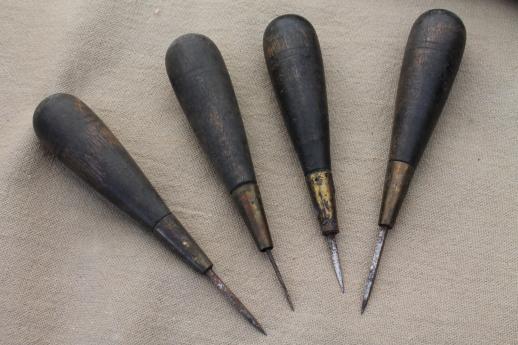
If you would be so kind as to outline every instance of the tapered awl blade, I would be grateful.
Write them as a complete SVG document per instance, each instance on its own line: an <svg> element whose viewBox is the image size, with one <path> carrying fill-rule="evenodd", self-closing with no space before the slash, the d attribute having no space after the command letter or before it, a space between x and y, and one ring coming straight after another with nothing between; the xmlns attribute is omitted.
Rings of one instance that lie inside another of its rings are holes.
<svg viewBox="0 0 518 345"><path fill-rule="evenodd" d="M265 335L267 335L265 331L261 325L257 320L251 313L237 297L214 272L211 268L206 274L210 280L213 285L222 293L225 298L243 317L259 331Z"/></svg>
<svg viewBox="0 0 518 345"><path fill-rule="evenodd" d="M293 304L290 296L279 269L276 263L272 253L271 250L266 250L267 255L274 269L277 278L285 295L285 297L289 306L292 311L294 311L294 306Z"/></svg>
<svg viewBox="0 0 518 345"><path fill-rule="evenodd" d="M345 291L343 279L343 275L341 266L340 261L338 249L336 241L335 235L326 235L325 238L331 253L331 258L333 267L342 293L346 292Z"/></svg>
<svg viewBox="0 0 518 345"><path fill-rule="evenodd" d="M381 227L378 236L375 247L375 251L371 263L367 280L364 289L362 302L361 313L363 313L367 305L372 289L376 276L380 258L384 245L387 232L388 229L385 227Z"/></svg>

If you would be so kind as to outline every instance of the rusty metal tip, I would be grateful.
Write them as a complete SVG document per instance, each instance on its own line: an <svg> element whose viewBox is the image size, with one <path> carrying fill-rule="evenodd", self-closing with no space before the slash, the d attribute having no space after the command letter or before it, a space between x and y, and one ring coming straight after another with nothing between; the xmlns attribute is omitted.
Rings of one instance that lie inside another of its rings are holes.
<svg viewBox="0 0 518 345"><path fill-rule="evenodd" d="M283 291L287 302L291 310L294 311L294 306L293 304L287 288L285 284L277 264L270 249L269 249L265 251L273 267L274 271Z"/></svg>
<svg viewBox="0 0 518 345"><path fill-rule="evenodd" d="M381 255L383 249L388 228L384 226L381 226L376 242L374 254L371 263L368 276L366 282L363 293L362 308L361 313L363 313L368 303L372 290L374 282L376 277Z"/></svg>
<svg viewBox="0 0 518 345"><path fill-rule="evenodd" d="M329 234L325 236L327 243L331 253L331 258L333 267L340 287L342 293L345 293L342 270L340 262L339 253L336 241L335 234Z"/></svg>
<svg viewBox="0 0 518 345"><path fill-rule="evenodd" d="M205 273L211 282L222 294L229 303L256 329L263 334L266 335L266 332L258 321L237 297L225 284L216 274L212 269L210 269Z"/></svg>

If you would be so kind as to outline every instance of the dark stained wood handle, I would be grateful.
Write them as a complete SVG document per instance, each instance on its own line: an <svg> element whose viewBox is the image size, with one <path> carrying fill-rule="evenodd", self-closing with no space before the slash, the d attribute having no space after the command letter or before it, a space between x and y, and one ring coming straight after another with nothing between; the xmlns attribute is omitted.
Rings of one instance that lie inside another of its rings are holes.
<svg viewBox="0 0 518 345"><path fill-rule="evenodd" d="M118 140L97 115L84 103L76 97L65 94L57 94L49 97L40 103L34 114L34 127L37 135L48 149L52 152L71 169L85 180L105 197L132 217L152 230L159 220L170 212L158 194L143 173Z"/></svg>
<svg viewBox="0 0 518 345"><path fill-rule="evenodd" d="M460 18L450 11L439 9L434 9L424 13L416 20L411 30L406 47L399 82L396 103L390 154L390 160L404 162L416 167L424 150L447 99L458 70L462 58L466 40L466 30Z"/></svg>
<svg viewBox="0 0 518 345"><path fill-rule="evenodd" d="M102 195L133 218L151 230L194 269L202 273L206 272L212 265L210 261L182 226L172 214L146 177L122 145L108 128L87 105L74 96L66 94L55 94L44 99L35 110L33 121L35 132L46 148L56 155L63 163L87 182Z"/></svg>
<svg viewBox="0 0 518 345"><path fill-rule="evenodd" d="M266 63L273 86L283 115L284 120L304 171L306 175L317 170L331 170L328 111L324 69L318 38L312 25L305 19L297 15L285 15L276 18L266 28L263 39L263 46Z"/></svg>
<svg viewBox="0 0 518 345"><path fill-rule="evenodd" d="M460 65L466 41L466 30L461 20L453 13L446 10L436 9L423 13L413 24L407 43L402 65L397 93L390 151L378 224L389 229L394 226L398 214L410 185L412 177L445 104Z"/></svg>
<svg viewBox="0 0 518 345"><path fill-rule="evenodd" d="M208 156L220 178L233 197L234 201L254 239L259 250L263 251L274 248L262 203L241 115L231 80L222 56L215 44L207 37L197 34L187 34L176 39L167 50L165 62L168 76L181 106L201 146Z"/></svg>
<svg viewBox="0 0 518 345"><path fill-rule="evenodd" d="M208 156L230 193L240 185L256 181L255 175L244 127L233 86L222 56L215 44L207 37L197 34L186 34L176 39L167 50L165 62L168 75L179 102L202 147Z"/></svg>

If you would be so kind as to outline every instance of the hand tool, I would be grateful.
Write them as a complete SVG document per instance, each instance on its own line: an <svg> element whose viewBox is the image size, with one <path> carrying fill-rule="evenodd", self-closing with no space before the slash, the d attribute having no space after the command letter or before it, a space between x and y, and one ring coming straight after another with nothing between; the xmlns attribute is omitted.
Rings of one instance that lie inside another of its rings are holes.
<svg viewBox="0 0 518 345"><path fill-rule="evenodd" d="M258 249L267 254L290 307L293 311L293 304L272 253L273 244L253 166L242 119L231 80L222 56L215 44L207 37L197 34L186 34L176 39L167 50L165 62L168 76L181 106L203 150L205 151L233 199L239 211L254 239Z"/></svg>
<svg viewBox="0 0 518 345"><path fill-rule="evenodd" d="M325 78L322 58L318 38L312 25L304 18L297 15L283 15L273 20L266 28L263 39L264 53L268 70L283 116L287 128L299 158L314 207L318 213L321 232L325 237L331 252L332 264L342 292L344 292L343 276L339 258L336 237L339 231L337 217L334 186L331 169L329 126Z"/></svg>
<svg viewBox="0 0 518 345"><path fill-rule="evenodd" d="M214 272L212 263L206 255L169 209L144 174L121 144L108 128L87 105L74 96L66 94L56 94L48 97L39 104L34 113L33 124L36 134L48 150L53 153L69 168L77 174L111 202L154 233L167 247L182 258L194 270L207 276L211 282L238 311L249 322L262 333L267 335L257 320Z"/></svg>
<svg viewBox="0 0 518 345"><path fill-rule="evenodd" d="M370 269L363 294L361 311L363 313L367 305L376 275L382 250L388 230L393 228L397 216L410 184L415 169L420 159L446 101L460 64L465 46L466 32L462 21L453 13L446 10L434 9L424 13L413 24L406 47L397 92L390 150L379 219L378 223L380 228Z"/></svg>

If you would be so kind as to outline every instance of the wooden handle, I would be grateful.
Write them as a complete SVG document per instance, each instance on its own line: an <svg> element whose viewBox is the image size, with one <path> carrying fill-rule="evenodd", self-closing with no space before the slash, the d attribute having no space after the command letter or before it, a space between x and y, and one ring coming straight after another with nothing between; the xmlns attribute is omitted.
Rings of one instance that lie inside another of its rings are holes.
<svg viewBox="0 0 518 345"><path fill-rule="evenodd" d="M446 101L460 64L465 46L466 36L465 28L461 20L453 13L445 10L436 9L425 12L417 19L411 30L406 47L397 93L390 151L378 224L389 229L393 227L411 182L412 177Z"/></svg>
<svg viewBox="0 0 518 345"><path fill-rule="evenodd" d="M317 170L329 170L331 166L330 160L329 125L325 78L322 59L318 40L315 30L307 20L297 15L284 15L273 20L265 30L263 41L264 53L269 74L288 130L295 147L305 175Z"/></svg>
<svg viewBox="0 0 518 345"><path fill-rule="evenodd" d="M166 54L166 69L173 88L181 106L202 147L215 167L217 172L230 192L239 186L249 182L255 182L256 179L240 112L230 77L221 54L215 44L207 37L197 34L188 34L180 37L171 44Z"/></svg>
<svg viewBox="0 0 518 345"><path fill-rule="evenodd" d="M108 128L87 105L77 98L66 94L55 94L44 99L35 110L33 121L35 132L44 145L68 167L86 181L101 194L132 217L150 229L193 268L203 274L213 265L183 227L174 217L146 177L125 149Z"/></svg>
<svg viewBox="0 0 518 345"><path fill-rule="evenodd" d="M37 135L49 150L55 154L66 165L85 180L100 193L135 219L151 229L155 226L158 221L170 212L160 197L134 161L114 135L89 107L76 97L65 94L56 94L45 99L38 106L34 114L34 128Z"/></svg>
<svg viewBox="0 0 518 345"><path fill-rule="evenodd" d="M274 248L256 179L242 119L230 77L221 54L215 44L207 37L197 34L187 34L176 39L169 48L166 54L166 69L173 88L193 130L220 177L231 194L240 213L252 235L259 250L263 251Z"/></svg>
<svg viewBox="0 0 518 345"><path fill-rule="evenodd" d="M390 156L390 160L408 163L415 168L419 161L446 101L458 70L464 50L466 38L465 28L461 20L453 13L446 10L436 9L425 12L417 19L411 30L406 47L400 77L396 101Z"/></svg>

